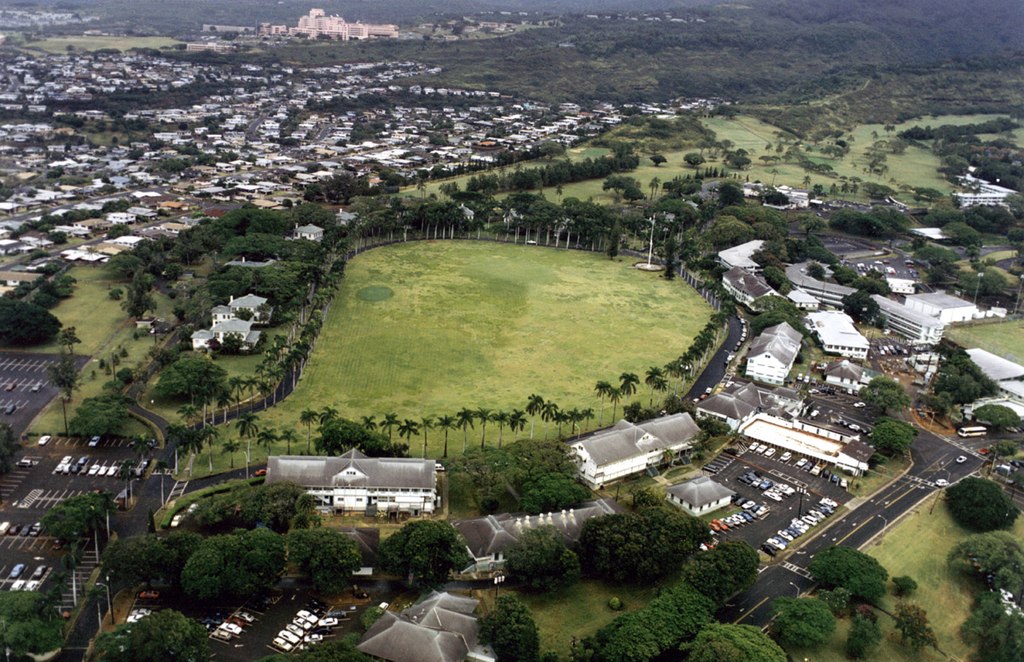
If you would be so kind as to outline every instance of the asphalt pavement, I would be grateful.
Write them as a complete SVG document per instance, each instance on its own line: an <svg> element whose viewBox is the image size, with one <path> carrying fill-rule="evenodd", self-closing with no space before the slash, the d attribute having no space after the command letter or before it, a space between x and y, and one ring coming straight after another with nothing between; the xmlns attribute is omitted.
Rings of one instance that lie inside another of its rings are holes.
<svg viewBox="0 0 1024 662"><path fill-rule="evenodd" d="M852 509L808 540L801 549L764 567L754 585L733 598L717 615L722 622L746 624L761 627L768 625L772 617L772 603L774 598L804 594L816 585L806 568L815 554L830 547L839 545L857 549L865 545L900 517L928 498L939 499L937 480L944 479L951 484L979 470L984 463L982 457L953 440L949 440L921 430L912 450L913 465L907 473L868 499L851 502ZM962 463L955 462L960 455L968 458Z"/></svg>

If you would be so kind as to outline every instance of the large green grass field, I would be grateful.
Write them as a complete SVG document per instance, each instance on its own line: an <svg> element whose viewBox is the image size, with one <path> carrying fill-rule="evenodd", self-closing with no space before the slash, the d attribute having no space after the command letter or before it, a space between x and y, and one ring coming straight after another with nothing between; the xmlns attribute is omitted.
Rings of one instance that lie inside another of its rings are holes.
<svg viewBox="0 0 1024 662"><path fill-rule="evenodd" d="M302 409L332 406L348 418L396 412L402 419L455 413L459 408L524 409L529 395L536 393L564 408L599 407L593 391L596 380L616 381L626 370L641 375L651 364L661 366L684 351L712 312L698 294L683 284L633 269L629 260L610 261L603 255L477 242L416 242L375 249L353 259L295 394L260 418L281 426L295 426ZM429 433L430 451L439 455L444 433L434 430ZM498 430L492 423L487 436L496 442ZM637 398L648 399L647 389L642 384Z"/></svg>
<svg viewBox="0 0 1024 662"><path fill-rule="evenodd" d="M1024 321L1018 320L1005 320L1007 321L952 326L948 332L948 338L966 348L980 347L1012 361L1024 363Z"/></svg>
<svg viewBox="0 0 1024 662"><path fill-rule="evenodd" d="M48 53L65 53L70 48L79 51L92 51L104 49L114 49L124 51L134 48L150 48L157 49L182 43L177 40L165 37L142 37L104 36L68 36L66 37L57 37L26 43L26 47L42 50Z"/></svg>

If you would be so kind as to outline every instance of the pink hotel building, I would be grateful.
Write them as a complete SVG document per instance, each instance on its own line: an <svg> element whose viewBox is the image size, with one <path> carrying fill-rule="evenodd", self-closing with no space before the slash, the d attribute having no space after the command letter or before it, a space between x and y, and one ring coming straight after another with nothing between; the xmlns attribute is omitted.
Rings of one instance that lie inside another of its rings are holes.
<svg viewBox="0 0 1024 662"><path fill-rule="evenodd" d="M354 39L387 38L398 38L398 29L396 25L388 24L381 24L349 23L339 16L326 16L324 10L315 8L310 10L308 15L300 17L296 27L289 27L284 25L260 24L260 35L286 35L293 36L304 35L312 40L324 35L332 39L346 41Z"/></svg>

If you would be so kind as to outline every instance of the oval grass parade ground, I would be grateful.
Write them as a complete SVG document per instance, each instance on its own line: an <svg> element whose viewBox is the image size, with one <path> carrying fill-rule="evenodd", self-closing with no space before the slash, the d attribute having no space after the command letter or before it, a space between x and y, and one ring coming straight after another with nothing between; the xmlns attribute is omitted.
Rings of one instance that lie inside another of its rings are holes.
<svg viewBox="0 0 1024 662"><path fill-rule="evenodd" d="M593 391L596 380L616 381L623 371L636 372L642 379L637 395L646 405L650 394L642 380L647 367L661 366L683 353L713 312L700 295L677 279L672 281L632 268L633 258L612 261L602 254L470 241L410 242L374 249L352 259L296 392L263 416L279 424L294 425L302 408L332 406L349 419L395 412L400 419L455 414L460 408L524 409L529 395L534 392L564 408L600 407ZM431 452L438 455L444 432L432 429L428 434ZM461 441L462 431L455 430L450 438ZM612 413L607 405L605 423Z"/></svg>

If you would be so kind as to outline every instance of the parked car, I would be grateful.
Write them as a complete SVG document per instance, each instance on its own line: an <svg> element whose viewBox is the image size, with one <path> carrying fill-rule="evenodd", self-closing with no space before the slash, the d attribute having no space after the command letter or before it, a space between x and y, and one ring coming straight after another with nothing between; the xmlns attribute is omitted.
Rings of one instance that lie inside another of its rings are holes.
<svg viewBox="0 0 1024 662"><path fill-rule="evenodd" d="M243 631L241 627L237 624L225 621L219 627L219 629L226 631L235 636L240 635Z"/></svg>
<svg viewBox="0 0 1024 662"><path fill-rule="evenodd" d="M18 579L24 571L26 567L24 563L19 563L14 566L11 571L9 575L9 579Z"/></svg>
<svg viewBox="0 0 1024 662"><path fill-rule="evenodd" d="M44 446L48 444L52 439L51 435L47 434L45 435L41 435L38 440L37 444L40 446Z"/></svg>
<svg viewBox="0 0 1024 662"><path fill-rule="evenodd" d="M101 441L101 437L99 436L95 436L91 437L88 443L89 448L90 447L97 447Z"/></svg>
<svg viewBox="0 0 1024 662"><path fill-rule="evenodd" d="M159 599L160 595L159 591L151 590L146 590L139 592L138 599L151 600L155 600Z"/></svg>
<svg viewBox="0 0 1024 662"><path fill-rule="evenodd" d="M295 635L294 633L286 629L282 630L278 633L278 637L294 645L301 641L300 637Z"/></svg>

